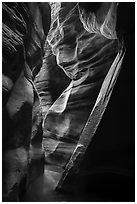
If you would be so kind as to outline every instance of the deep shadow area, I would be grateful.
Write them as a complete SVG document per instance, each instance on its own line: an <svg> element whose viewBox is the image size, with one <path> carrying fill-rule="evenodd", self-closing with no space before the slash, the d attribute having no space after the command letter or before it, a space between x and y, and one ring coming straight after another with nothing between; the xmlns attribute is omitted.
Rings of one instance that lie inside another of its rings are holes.
<svg viewBox="0 0 137 204"><path fill-rule="evenodd" d="M134 195L135 197L134 190L134 178L132 177L120 175L112 173L93 173L95 174L80 175L76 177L70 177L68 182L64 185L64 191L60 193L65 196L63 198L69 202L130 202L134 202Z"/></svg>
<svg viewBox="0 0 137 204"><path fill-rule="evenodd" d="M84 9L86 12L86 13L90 12L94 12L99 11L97 10L101 7L102 3L103 2L87 2L89 3L85 2L81 2L79 3L80 7L80 8Z"/></svg>

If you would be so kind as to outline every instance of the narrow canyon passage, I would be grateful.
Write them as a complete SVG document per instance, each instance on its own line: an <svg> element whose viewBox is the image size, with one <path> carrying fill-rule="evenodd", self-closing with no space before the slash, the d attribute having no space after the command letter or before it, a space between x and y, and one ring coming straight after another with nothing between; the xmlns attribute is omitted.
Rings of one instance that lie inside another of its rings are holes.
<svg viewBox="0 0 137 204"><path fill-rule="evenodd" d="M2 189L3 201L16 202L23 202L76 201L134 201L134 102L134 7L134 3L98 2L27 2L2 2L2 9L2 179Z"/></svg>

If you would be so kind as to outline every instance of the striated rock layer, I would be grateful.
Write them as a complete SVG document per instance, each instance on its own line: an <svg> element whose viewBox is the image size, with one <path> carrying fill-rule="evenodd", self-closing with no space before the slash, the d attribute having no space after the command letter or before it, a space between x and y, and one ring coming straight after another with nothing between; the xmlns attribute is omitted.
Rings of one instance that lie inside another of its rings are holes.
<svg viewBox="0 0 137 204"><path fill-rule="evenodd" d="M36 146L40 149L42 137L42 131L41 127L42 121L42 117L39 96L32 80L37 72L42 62L44 49L43 49L45 40L50 24L50 6L46 3L24 3L2 3L2 19L3 23L2 28L3 70L2 92L3 96L3 168L3 201L19 201L19 195L25 191L27 182L28 166L28 161L32 162L29 155L30 147Z"/></svg>
<svg viewBox="0 0 137 204"><path fill-rule="evenodd" d="M100 121L108 102L117 77L121 66L123 55L121 44L117 38L115 27L116 27L116 15L117 3L103 3L96 12L85 12L83 5L76 3L64 3L57 2L55 3L50 3L51 7L51 27L47 37L47 39L51 52L46 57L50 64L52 59L51 56L56 56L56 67L61 68L70 80L68 85L54 103L43 104L44 115L43 122L43 146L45 154L45 160L44 175L51 190L61 187L65 177L69 174L72 167L79 161L81 156L85 151L91 140ZM82 133L88 119L93 123L88 122L88 126L92 129L86 129L86 134ZM47 91L46 97L49 97L48 90Z"/></svg>
<svg viewBox="0 0 137 204"><path fill-rule="evenodd" d="M3 201L21 201L26 194L26 201L56 201L64 198L57 198L53 192L62 187L67 176L75 173L78 169L79 162L83 159L83 156L94 135L108 103L119 73L124 55L123 45L117 36L116 28L117 20L117 9L118 3L106 2L99 3L69 2L54 2L46 3L40 2L36 3L31 2L27 3L3 3L3 25L2 29L3 57L3 145ZM44 200L41 198L44 193Z"/></svg>

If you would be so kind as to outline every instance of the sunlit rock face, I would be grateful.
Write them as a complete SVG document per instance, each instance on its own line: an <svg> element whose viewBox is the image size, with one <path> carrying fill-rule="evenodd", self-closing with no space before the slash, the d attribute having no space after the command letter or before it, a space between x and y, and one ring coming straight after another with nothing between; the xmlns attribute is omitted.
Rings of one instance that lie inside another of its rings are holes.
<svg viewBox="0 0 137 204"><path fill-rule="evenodd" d="M31 161L31 156L28 157L30 150L30 146L36 146L40 149L42 137L42 130L41 126L42 122L42 116L39 97L32 79L34 78L38 68L41 64L43 57L43 49L50 22L50 14L48 19L46 14L50 13L50 8L47 3L41 5L40 3L2 3L2 19L3 23L2 28L3 70L2 84L3 104L3 170L3 201L18 201L20 193L24 191L26 187L26 180L28 161ZM47 18L47 22L43 24L43 19Z"/></svg>

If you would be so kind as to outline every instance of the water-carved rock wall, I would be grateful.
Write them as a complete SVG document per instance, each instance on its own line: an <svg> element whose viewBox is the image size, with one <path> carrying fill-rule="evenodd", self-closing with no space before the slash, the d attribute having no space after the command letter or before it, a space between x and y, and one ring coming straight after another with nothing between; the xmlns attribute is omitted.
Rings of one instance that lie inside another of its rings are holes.
<svg viewBox="0 0 137 204"><path fill-rule="evenodd" d="M2 32L3 41L2 39L3 59L3 110L3 201L18 201L20 193L24 192L27 184L28 163L31 158L29 157L30 145L35 147L35 144L40 149L42 137L42 130L41 126L42 120L42 114L40 104L39 96L33 82L33 79L41 66L44 53L44 45L46 37L50 24L50 6L46 3L24 3L3 3L2 16L3 23Z"/></svg>
<svg viewBox="0 0 137 204"><path fill-rule="evenodd" d="M62 190L67 177L74 174L78 170L78 166L98 127L100 121L106 108L117 78L119 74L124 54L123 42L119 33L117 14L118 3L109 2L104 3L66 2L52 2L48 3L40 2L31 3L3 3L2 17L3 23L2 31L3 65L3 79L2 83L3 87L3 155L3 201L60 201L65 198L56 197L56 193L58 189Z"/></svg>
<svg viewBox="0 0 137 204"><path fill-rule="evenodd" d="M78 160L85 147L84 142L80 140L80 136L85 126L89 116L95 104L105 78L111 67L115 70L118 65L116 58L120 59L122 57L117 53L121 52L121 47L116 35L115 27L116 21L116 10L117 4L113 3L109 4L108 9L105 13L103 21L100 17L97 21L102 20L102 24L98 25L91 17L90 22L87 22L84 15L84 9L82 9L78 3L51 3L52 24L47 39L51 47L52 53L56 56L57 64L71 80L68 86L49 109L44 118L43 123L43 144L45 151L45 174L50 175L53 181L53 189L60 185L60 181L64 175L67 175L70 167L68 167L70 162L72 167L74 162L72 156L76 150ZM89 136L88 143L90 142L90 135L85 136L86 141ZM86 28L86 24L90 24L90 28ZM93 22L95 25L91 26ZM98 111L96 114L99 115Z"/></svg>

